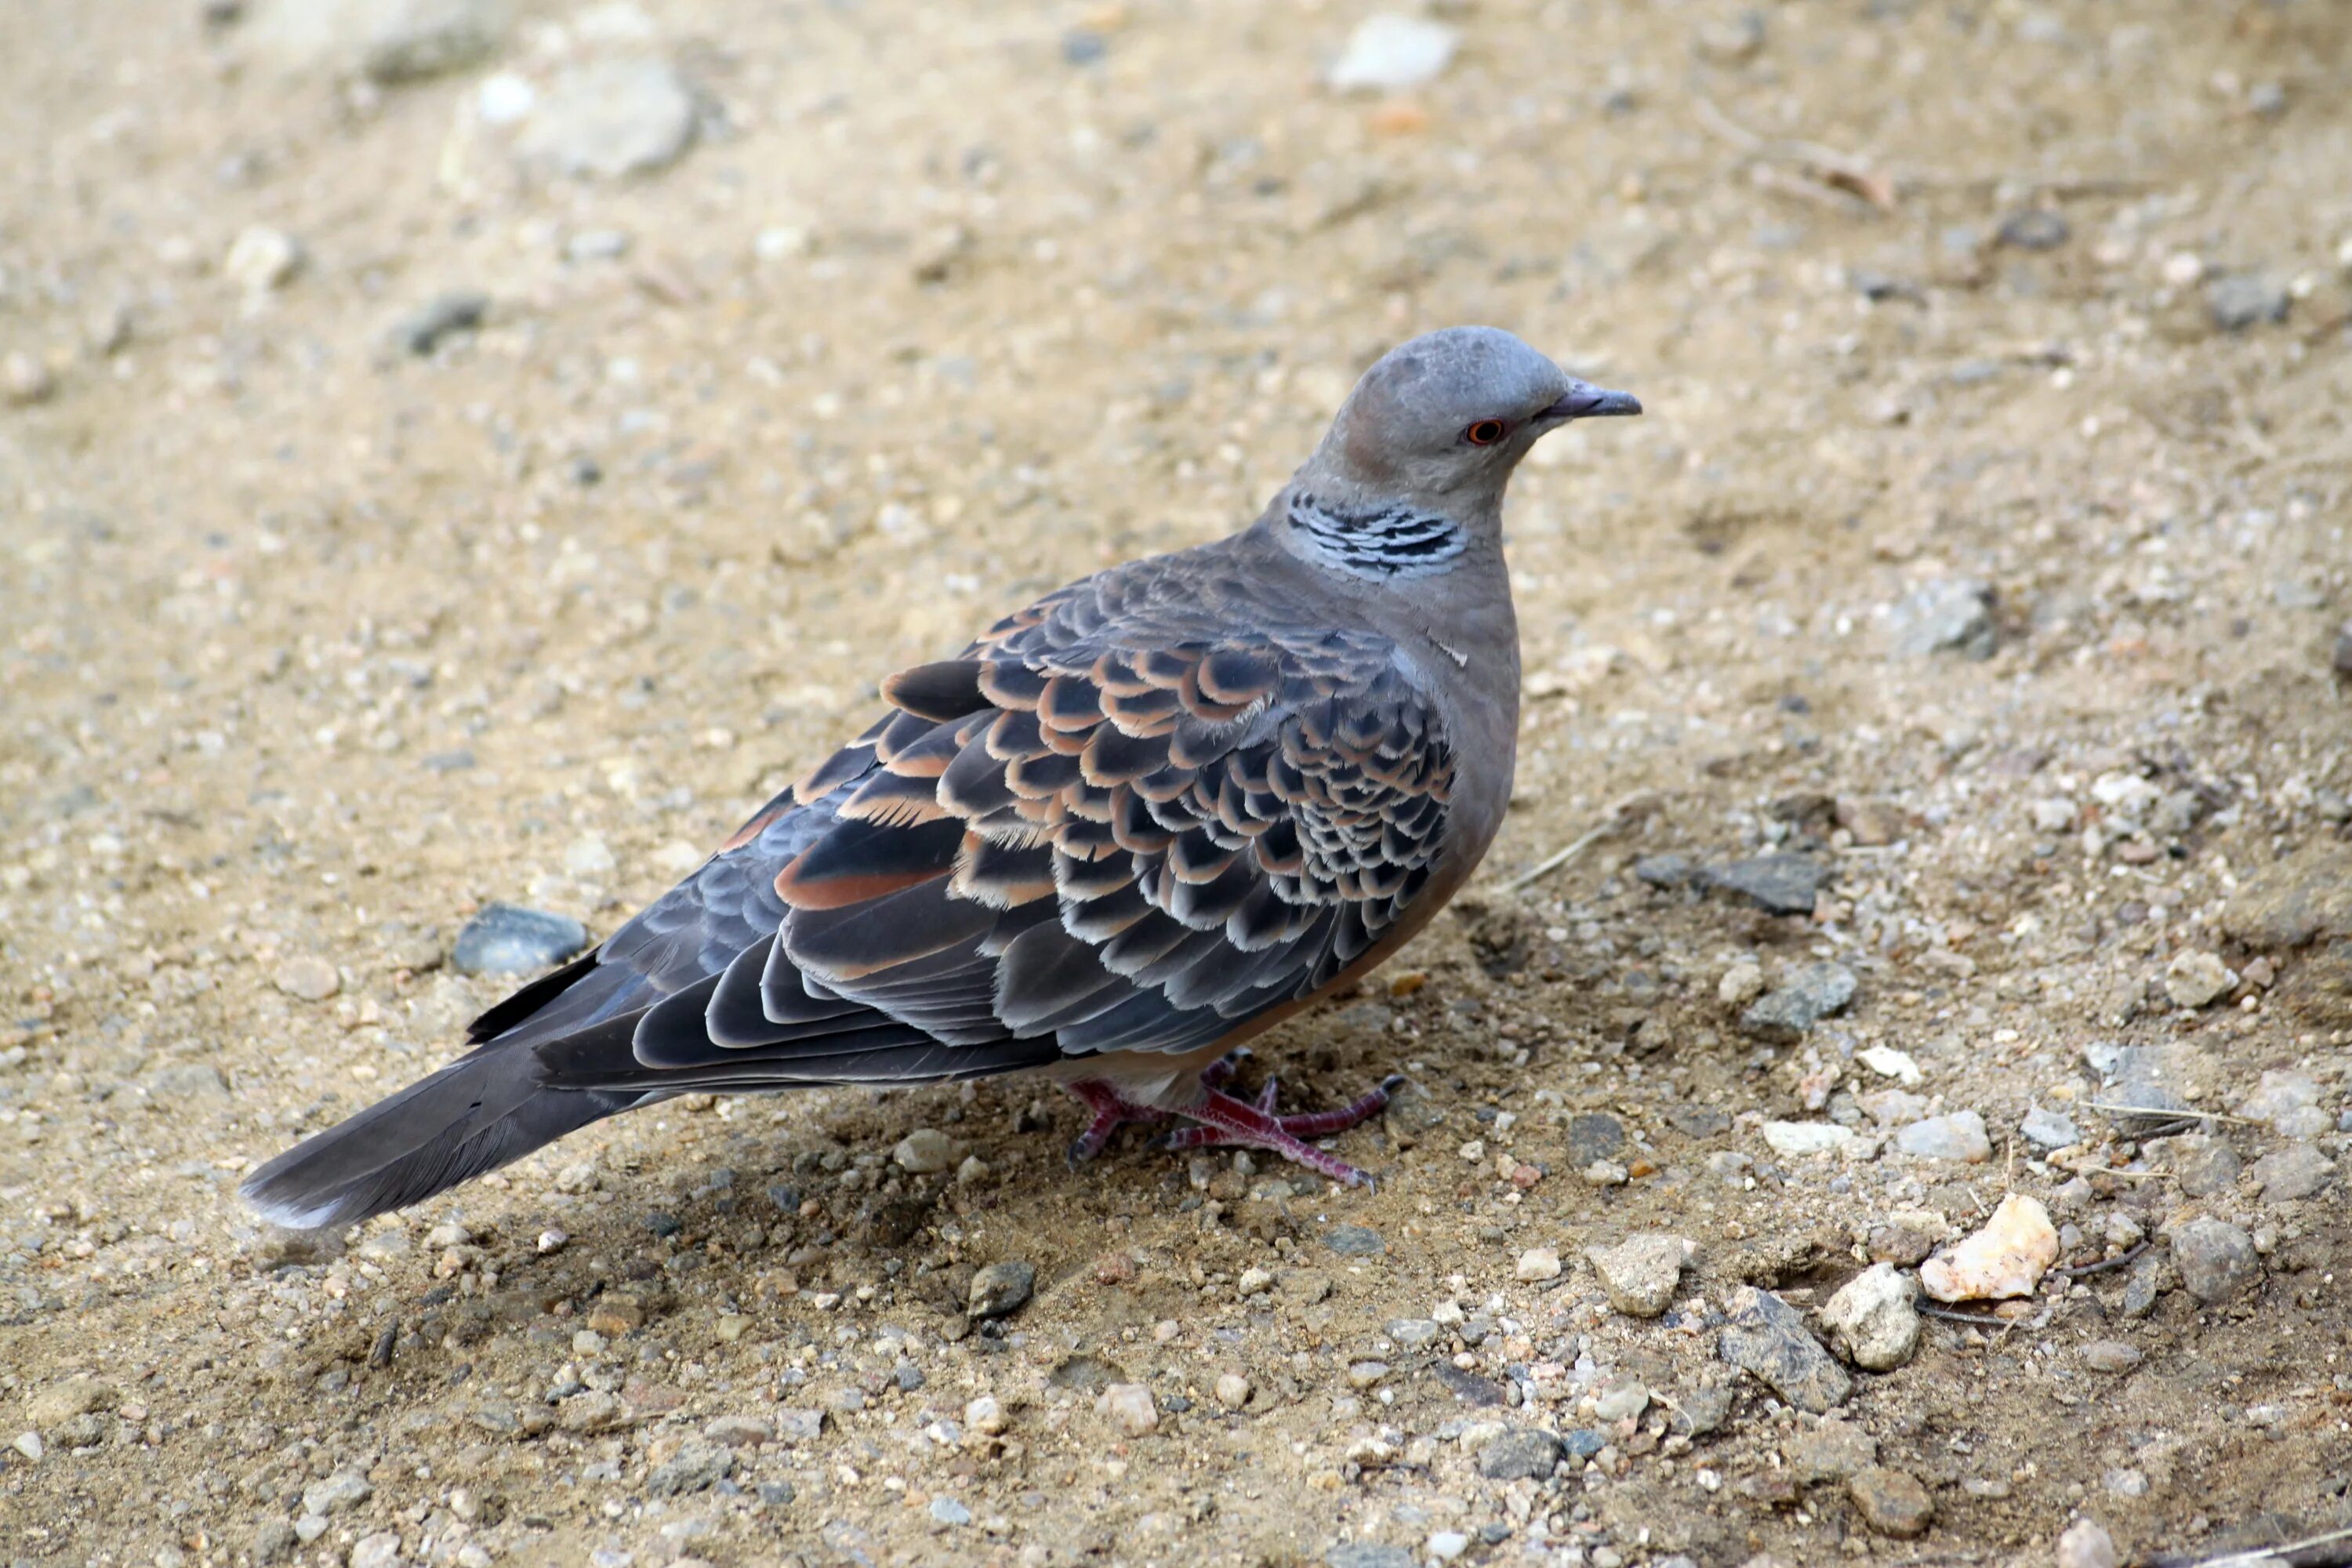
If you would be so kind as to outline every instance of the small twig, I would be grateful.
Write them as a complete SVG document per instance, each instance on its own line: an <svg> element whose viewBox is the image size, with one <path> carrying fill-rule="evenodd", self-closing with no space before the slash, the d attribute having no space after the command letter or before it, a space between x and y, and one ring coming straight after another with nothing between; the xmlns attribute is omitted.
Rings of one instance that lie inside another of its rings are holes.
<svg viewBox="0 0 2352 1568"><path fill-rule="evenodd" d="M1696 113L1708 128L1751 156L1768 161L1790 164L1816 184L1858 197L1879 211L1892 211L1896 204L1893 182L1858 159L1832 148L1802 140L1769 140L1738 123L1704 95L1696 100Z"/></svg>
<svg viewBox="0 0 2352 1568"><path fill-rule="evenodd" d="M1599 824L1522 874L1503 885L1506 892L1517 893L1575 858L1597 841L1624 827L1637 816L1654 808L1655 797L1645 791L1638 791L1614 803Z"/></svg>
<svg viewBox="0 0 2352 1568"><path fill-rule="evenodd" d="M1615 818L1612 817L1596 826L1506 885L1506 891L1516 893L1565 865L1591 845L1613 831L1618 825Z"/></svg>
<svg viewBox="0 0 2352 1568"><path fill-rule="evenodd" d="M1981 1328L1990 1327L2005 1331L2015 1328L2017 1320L1989 1313L1978 1314L1957 1310L1948 1308L1921 1305L1916 1309L1920 1315L1933 1319Z"/></svg>
<svg viewBox="0 0 2352 1568"><path fill-rule="evenodd" d="M2257 1127L2263 1124L2251 1119L2189 1108L2174 1107L2142 1107L2100 1102L2082 1102L2084 1109L2109 1114L2146 1121L2207 1121Z"/></svg>
<svg viewBox="0 0 2352 1568"><path fill-rule="evenodd" d="M2053 1161L2052 1163L2074 1174L2086 1177L2105 1176L2122 1180L2159 1180L2165 1173L2150 1171L2134 1171L2101 1165L2088 1165Z"/></svg>
<svg viewBox="0 0 2352 1568"><path fill-rule="evenodd" d="M2252 1568L2269 1559L2278 1559L2311 1549L2352 1541L2352 1528L2346 1528L2273 1546L2238 1551L2206 1558L2167 1557L2156 1560L2152 1568ZM2321 1568L2327 1561L2344 1562L2341 1554L2331 1553L2326 1558L2315 1558L2295 1568Z"/></svg>
<svg viewBox="0 0 2352 1568"><path fill-rule="evenodd" d="M2146 1240L2119 1256L2095 1263L2070 1268L2058 1268L2053 1272L2071 1279L2078 1279L2093 1275L2127 1267L2147 1251L2152 1243Z"/></svg>

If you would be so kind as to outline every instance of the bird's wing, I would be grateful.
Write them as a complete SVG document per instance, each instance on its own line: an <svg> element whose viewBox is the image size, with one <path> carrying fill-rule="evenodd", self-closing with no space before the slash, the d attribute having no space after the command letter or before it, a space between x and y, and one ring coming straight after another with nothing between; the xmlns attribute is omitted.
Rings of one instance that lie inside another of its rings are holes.
<svg viewBox="0 0 2352 1568"><path fill-rule="evenodd" d="M1379 635L1318 628L1268 605L1256 584L1203 571L1196 555L1138 563L1065 589L1000 623L957 658L905 670L884 684L891 712L750 822L714 859L620 931L534 1006L494 1009L477 1028L534 1043L553 1081L584 1089L666 1090L962 1078L1113 1050L1184 1051L1215 1041L1257 1014L1314 993L1380 941L1429 880L1443 851L1454 764L1438 713ZM618 1060L595 1025L635 1012L630 1053Z"/></svg>

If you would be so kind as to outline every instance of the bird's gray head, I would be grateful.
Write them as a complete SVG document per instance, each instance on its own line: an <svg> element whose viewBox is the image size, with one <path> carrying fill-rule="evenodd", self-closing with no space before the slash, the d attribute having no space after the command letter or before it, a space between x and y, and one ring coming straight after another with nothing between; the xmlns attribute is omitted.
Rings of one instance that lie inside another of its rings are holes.
<svg viewBox="0 0 2352 1568"><path fill-rule="evenodd" d="M1502 496L1513 469L1538 438L1579 417L1640 414L1635 397L1582 383L1507 331L1474 326L1444 329L1412 339L1391 350L1364 374L1343 405L1326 437L1286 491L1286 519L1302 546L1346 569L1378 575L1420 575L1446 568L1479 538L1497 532Z"/></svg>

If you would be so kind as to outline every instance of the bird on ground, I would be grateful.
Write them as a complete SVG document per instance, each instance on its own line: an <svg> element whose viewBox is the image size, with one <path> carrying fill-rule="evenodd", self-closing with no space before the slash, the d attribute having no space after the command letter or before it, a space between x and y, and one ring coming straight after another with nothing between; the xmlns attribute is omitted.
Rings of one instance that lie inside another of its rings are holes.
<svg viewBox="0 0 2352 1568"><path fill-rule="evenodd" d="M1056 1079L1091 1114L1069 1157L1091 1158L1124 1123L1171 1122L1164 1146L1237 1145L1272 1152L1344 1184L1366 1177L1315 1142L1380 1112L1401 1078L1328 1112L1277 1115L1272 1084L1249 1100L1226 1092L1239 1046L1395 952L1463 887L1496 837L1511 791L1521 678L1517 627L1501 541L1505 488L1535 441L1580 417L1639 414L1633 396L1585 384L1507 331L1458 326L1404 342L1364 374L1311 456L1247 528L1216 542L1108 568L1004 616L955 657L900 671L881 684L887 710L864 733L753 815L707 862L579 960L525 986L473 1022L470 1054L266 1163L240 1189L259 1214L289 1227L340 1226L421 1201L611 1115L680 1094L924 1084L1024 1072Z"/></svg>

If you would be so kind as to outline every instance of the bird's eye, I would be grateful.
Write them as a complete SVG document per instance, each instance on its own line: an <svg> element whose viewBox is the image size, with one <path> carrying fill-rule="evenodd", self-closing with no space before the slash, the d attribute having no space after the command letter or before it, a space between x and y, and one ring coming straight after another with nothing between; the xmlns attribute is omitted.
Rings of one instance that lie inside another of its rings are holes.
<svg viewBox="0 0 2352 1568"><path fill-rule="evenodd" d="M1501 420L1483 419L1469 426L1463 433L1463 438L1471 445L1484 447L1494 445L1505 437L1507 427Z"/></svg>

